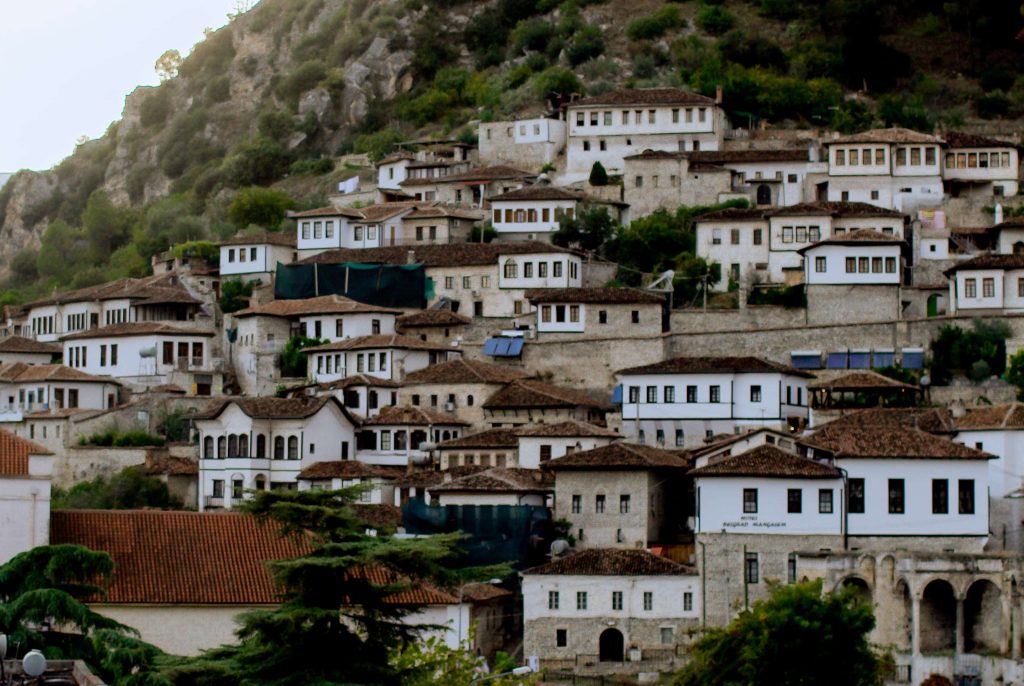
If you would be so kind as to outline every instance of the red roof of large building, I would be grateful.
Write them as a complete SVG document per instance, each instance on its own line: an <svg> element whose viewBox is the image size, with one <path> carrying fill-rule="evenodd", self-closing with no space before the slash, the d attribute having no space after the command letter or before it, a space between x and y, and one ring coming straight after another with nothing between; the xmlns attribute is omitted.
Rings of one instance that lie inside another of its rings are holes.
<svg viewBox="0 0 1024 686"><path fill-rule="evenodd" d="M50 450L40 445L18 436L6 430L0 429L0 476L29 476L29 454L46 455L52 454Z"/></svg>

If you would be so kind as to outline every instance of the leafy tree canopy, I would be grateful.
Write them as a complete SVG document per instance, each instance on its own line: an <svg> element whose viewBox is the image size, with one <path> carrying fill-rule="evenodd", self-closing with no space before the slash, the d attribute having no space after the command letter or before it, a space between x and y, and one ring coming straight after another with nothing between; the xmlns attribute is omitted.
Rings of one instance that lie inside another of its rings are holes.
<svg viewBox="0 0 1024 686"><path fill-rule="evenodd" d="M295 200L288 194L279 190L255 186L242 189L237 193L228 209L228 218L235 227L243 229L251 225L255 225L270 230L277 230L280 226L286 211L295 207Z"/></svg>
<svg viewBox="0 0 1024 686"><path fill-rule="evenodd" d="M218 304L224 313L232 313L242 309L248 306L250 296L252 295L255 282L251 281L244 282L239 279L233 279L222 283L221 290L221 294L218 300Z"/></svg>
<svg viewBox="0 0 1024 686"><path fill-rule="evenodd" d="M58 488L53 489L53 509L110 509L169 508L178 509L183 506L180 501L170 496L167 484L160 479L146 474L142 466L132 466L124 469L108 479L101 476L89 481L79 482L66 491Z"/></svg>

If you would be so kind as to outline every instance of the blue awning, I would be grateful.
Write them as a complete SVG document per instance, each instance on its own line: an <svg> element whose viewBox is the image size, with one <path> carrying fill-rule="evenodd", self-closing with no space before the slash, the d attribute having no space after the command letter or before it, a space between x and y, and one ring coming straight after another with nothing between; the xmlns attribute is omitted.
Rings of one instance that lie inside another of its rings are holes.
<svg viewBox="0 0 1024 686"><path fill-rule="evenodd" d="M613 388L611 403L614 404L622 404L623 392L623 387L620 383Z"/></svg>
<svg viewBox="0 0 1024 686"><path fill-rule="evenodd" d="M851 350L849 354L849 369L871 369L871 352L868 350Z"/></svg>
<svg viewBox="0 0 1024 686"><path fill-rule="evenodd" d="M883 368L893 366L895 361L895 352L891 349L875 349L873 352L873 357L872 368Z"/></svg>
<svg viewBox="0 0 1024 686"><path fill-rule="evenodd" d="M494 337L486 341L484 346L483 353L490 356L497 357L517 357L521 355L524 342L523 338L503 337Z"/></svg>
<svg viewBox="0 0 1024 686"><path fill-rule="evenodd" d="M496 350L499 339L492 338L487 340L484 345L483 354L491 356L495 356L495 350Z"/></svg>
<svg viewBox="0 0 1024 686"><path fill-rule="evenodd" d="M924 365L924 350L920 348L903 348L902 355L901 366L906 369L922 369Z"/></svg>
<svg viewBox="0 0 1024 686"><path fill-rule="evenodd" d="M848 351L836 351L834 352L829 352L827 356L827 363L826 365L828 369L846 369L848 366Z"/></svg>
<svg viewBox="0 0 1024 686"><path fill-rule="evenodd" d="M820 369L822 365L822 357L820 351L791 351L791 366L797 369Z"/></svg>

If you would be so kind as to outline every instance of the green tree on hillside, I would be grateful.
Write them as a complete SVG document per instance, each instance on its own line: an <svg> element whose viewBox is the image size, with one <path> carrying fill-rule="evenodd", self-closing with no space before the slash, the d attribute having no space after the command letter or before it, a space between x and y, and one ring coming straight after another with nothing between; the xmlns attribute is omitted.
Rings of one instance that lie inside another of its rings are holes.
<svg viewBox="0 0 1024 686"><path fill-rule="evenodd" d="M294 199L284 191L256 186L242 189L237 193L228 209L228 218L236 228L243 229L251 225L255 225L273 231L278 229L283 221L286 210L293 209L296 204Z"/></svg>

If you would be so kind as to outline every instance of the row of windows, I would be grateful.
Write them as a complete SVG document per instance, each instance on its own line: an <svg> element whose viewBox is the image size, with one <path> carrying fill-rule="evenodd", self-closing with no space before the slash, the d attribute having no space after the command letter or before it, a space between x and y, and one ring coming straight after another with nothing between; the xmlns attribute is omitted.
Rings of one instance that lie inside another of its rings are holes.
<svg viewBox="0 0 1024 686"><path fill-rule="evenodd" d="M539 221L543 223L550 223L551 221L558 222L564 217L571 220L574 216L574 208L554 207L556 208L547 208L503 209L493 209L493 223L497 224L504 223L535 223Z"/></svg>
<svg viewBox="0 0 1024 686"><path fill-rule="evenodd" d="M127 307L114 310L108 310L105 314L105 324L110 325L129 322L129 311Z"/></svg>
<svg viewBox="0 0 1024 686"><path fill-rule="evenodd" d="M623 611L623 591L611 591L610 597L612 611ZM655 600L653 591L644 591L642 596L643 610L649 612L654 610ZM548 591L548 610L560 610L560 591ZM587 610L589 595L587 591L576 591L576 610ZM683 592L683 610L688 612L693 610L693 592Z"/></svg>
<svg viewBox="0 0 1024 686"><path fill-rule="evenodd" d="M972 152L970 153L947 153L945 157L945 166L950 169L959 168L1010 168L1010 152L995 153L979 152Z"/></svg>
<svg viewBox="0 0 1024 686"><path fill-rule="evenodd" d="M415 226L415 241L423 241L425 237L425 229L428 229L428 238L431 242L437 239L437 225L432 225L428 226Z"/></svg>
<svg viewBox="0 0 1024 686"><path fill-rule="evenodd" d="M238 260L241 263L249 261L255 262L257 259L257 247L252 247L250 248L239 248L237 252ZM227 252L228 262L231 263L235 262L236 252L234 248L229 248Z"/></svg>
<svg viewBox="0 0 1024 686"><path fill-rule="evenodd" d="M627 494L622 494L619 498L619 514L628 514L630 511L631 495ZM594 513L599 514L606 512L606 496L602 494L595 495ZM583 512L582 495L578 494L573 494L571 502L571 510L573 514L578 514Z"/></svg>
<svg viewBox="0 0 1024 686"><path fill-rule="evenodd" d="M743 512L749 514L758 512L759 504L759 488L747 488L743 490L742 498ZM803 513L803 488L787 489L787 512L793 514ZM834 506L833 489L818 489L818 514L832 514Z"/></svg>
<svg viewBox="0 0 1024 686"><path fill-rule="evenodd" d="M315 239L319 239L326 238L330 239L334 237L335 225L335 220L328 220L324 221L305 221L301 222L301 235L303 239L310 239L311 235Z"/></svg>
<svg viewBox="0 0 1024 686"><path fill-rule="evenodd" d="M753 176L749 180L747 177L746 172L737 172L737 178L740 183L743 183L748 180L755 182L769 177L761 171L755 171ZM800 180L798 174L794 173L790 173L786 175L786 183L796 183ZM783 171L777 169L774 173L774 179L782 181L783 177Z"/></svg>
<svg viewBox="0 0 1024 686"><path fill-rule="evenodd" d="M265 459L267 455L267 437L263 434L258 434L255 438L254 453L250 451L250 443L248 434L230 434L226 436L220 436L215 440L213 436L205 436L203 444L203 458L208 459L245 458ZM273 442L273 459L284 460L299 460L299 444L298 437L294 436L285 437L277 435ZM315 444L311 443L309 447L310 454L315 454Z"/></svg>
<svg viewBox="0 0 1024 686"><path fill-rule="evenodd" d="M118 362L118 344L110 344L109 349L109 362L110 366L116 366ZM99 346L100 361L99 363L100 367L106 367L108 360L108 346L103 344Z"/></svg>
<svg viewBox="0 0 1024 686"><path fill-rule="evenodd" d="M356 373L369 372L388 371L387 352L374 353L356 353ZM333 354L316 355L316 374L345 374L344 356L341 352Z"/></svg>
<svg viewBox="0 0 1024 686"><path fill-rule="evenodd" d="M834 155L834 166L878 166L886 164L885 157L885 148L836 148ZM923 158L926 165L936 165L936 147L932 146L918 147L909 147L901 146L896 149L896 166L906 166L909 152L909 163L912 167L921 165Z"/></svg>
<svg viewBox="0 0 1024 686"><path fill-rule="evenodd" d="M634 181L635 188L640 188L644 187L644 176L640 175L636 175ZM669 176L669 187L678 187L679 183L678 176L673 174ZM651 187L658 188L660 184L660 175L651 175ZM694 149L699 149L699 141L694 141Z"/></svg>
<svg viewBox="0 0 1024 686"><path fill-rule="evenodd" d="M896 257L877 257L845 257L845 272L849 274L860 273L883 273L883 268L885 273L896 273ZM815 273L823 273L827 271L827 256L819 256L815 258Z"/></svg>
<svg viewBox="0 0 1024 686"><path fill-rule="evenodd" d="M737 228L729 229L730 233L730 245L740 245L741 241L741 231ZM752 245L762 245L763 241L763 229L757 228L752 231ZM715 227L712 231L712 245L720 245L722 242L722 229Z"/></svg>
<svg viewBox="0 0 1024 686"><path fill-rule="evenodd" d="M887 479L888 514L906 514L906 492L905 479ZM863 514L865 510L866 490L864 478L850 478L848 482L848 506L850 514ZM957 484L958 506L959 514L975 514L975 483L973 479L960 479ZM949 514L949 479L932 479L932 514Z"/></svg>
<svg viewBox="0 0 1024 686"><path fill-rule="evenodd" d="M669 646L674 644L675 630L673 626L659 627L659 635L661 644ZM561 648L567 647L568 643L568 630L563 628L557 628L555 632L555 646ZM691 604L689 608L684 608L688 611L692 611L692 593L684 593L684 605L685 599L689 595Z"/></svg>
<svg viewBox="0 0 1024 686"><path fill-rule="evenodd" d="M471 290L473 287L472 276L463 276L461 279L461 287L465 290ZM450 290L455 289L456 277L447 275L444 279L444 285L445 289ZM485 289L491 287L491 277L483 274L480 278L480 288ZM543 276L547 276L547 263L537 263L543 266Z"/></svg>
<svg viewBox="0 0 1024 686"><path fill-rule="evenodd" d="M453 407L457 407L456 395L452 393L447 395L447 398L445 402ZM431 407L437 407L439 402L439 396L435 394L431 394L429 397L429 403ZM418 394L412 394L410 403L414 406L420 406L421 402L421 396ZM472 407L475 402L475 397L471 394L466 395L466 406Z"/></svg>
<svg viewBox="0 0 1024 686"><path fill-rule="evenodd" d="M322 338L323 326L323 320L318 319L307 322L307 330L309 337L318 339ZM335 337L341 339L344 335L344 322L343 318L335 318ZM381 333L381 319L371 319L371 335L377 335Z"/></svg>
<svg viewBox="0 0 1024 686"><path fill-rule="evenodd" d="M972 277L964 279L964 297L969 298L977 298L977 279ZM995 278L987 277L982 279L982 297L991 298L995 296ZM1024 284L1024 279L1018 279L1018 297L1024 292L1022 288Z"/></svg>
<svg viewBox="0 0 1024 686"><path fill-rule="evenodd" d="M514 279L519 278L519 264L514 260L510 258L505 261L503 268L504 279ZM563 261L551 261L551 272L553 278L561 278L563 274ZM534 274L534 262L528 261L523 263L523 278L533 278ZM540 260L537 264L537 278L546 278L548 273L548 263ZM569 261L569 275L570 279L574 279L578 278L578 263L574 261Z"/></svg>
<svg viewBox="0 0 1024 686"><path fill-rule="evenodd" d="M580 111L576 112L576 126L586 126L588 121L590 126L614 126L614 112L610 111L599 112L593 111L588 113ZM671 113L671 123L679 123L684 120L686 123L705 122L707 118L707 108L701 107L699 108L672 108ZM620 125L629 125L632 117L633 123L639 125L644 123L645 110L620 110ZM651 124L657 123L657 109L646 110L646 123Z"/></svg>
<svg viewBox="0 0 1024 686"><path fill-rule="evenodd" d="M66 331L74 331L83 330L87 328L90 313L69 314L66 318Z"/></svg>
<svg viewBox="0 0 1024 686"><path fill-rule="evenodd" d="M34 335L49 334L54 333L54 316L36 317L32 318L32 331Z"/></svg>
<svg viewBox="0 0 1024 686"><path fill-rule="evenodd" d="M571 323L578 323L580 320L580 306L576 305L542 305L540 309L541 317L541 322L546 323L554 322L563 323L567 321ZM598 324L608 324L608 314L607 310L598 310ZM631 310L631 323L636 324L640 323L640 310Z"/></svg>
<svg viewBox="0 0 1024 686"><path fill-rule="evenodd" d="M821 240L821 231L819 226L782 226L781 237L782 243L813 243Z"/></svg>
<svg viewBox="0 0 1024 686"><path fill-rule="evenodd" d="M232 489L231 491L233 500L242 500L244 491L244 483L242 479L233 479L231 483ZM212 490L211 497L216 498L223 498L225 491L225 482L221 479L212 480ZM297 490L297 484L293 482L270 482L270 490ZM266 478L262 475L255 476L255 490L267 490L267 485Z"/></svg>

